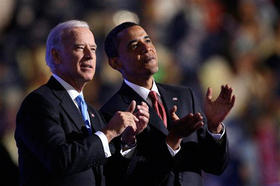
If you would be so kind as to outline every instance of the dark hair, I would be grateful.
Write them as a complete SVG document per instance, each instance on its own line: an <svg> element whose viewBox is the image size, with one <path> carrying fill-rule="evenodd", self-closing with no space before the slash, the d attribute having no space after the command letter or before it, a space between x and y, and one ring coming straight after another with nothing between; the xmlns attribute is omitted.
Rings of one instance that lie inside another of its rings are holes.
<svg viewBox="0 0 280 186"><path fill-rule="evenodd" d="M132 22L125 22L113 28L108 34L105 39L104 47L106 54L109 57L107 58L117 57L118 55L118 49L117 51L118 45L117 37L118 33L119 33L125 29L133 26L137 26L139 24Z"/></svg>

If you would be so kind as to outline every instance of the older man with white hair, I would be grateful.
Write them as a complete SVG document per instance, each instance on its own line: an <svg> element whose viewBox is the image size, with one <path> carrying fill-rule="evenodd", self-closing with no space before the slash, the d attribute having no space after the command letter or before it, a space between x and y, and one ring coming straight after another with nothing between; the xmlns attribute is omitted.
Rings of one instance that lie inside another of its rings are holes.
<svg viewBox="0 0 280 186"><path fill-rule="evenodd" d="M112 155L109 146L110 141L121 134L128 127L136 131L137 127L148 123L149 117L147 105L139 105L137 112L134 112L136 104L133 100L127 111L121 112L117 112L106 126L102 118L97 111L85 102L82 90L88 82L93 79L95 73L96 61L96 50L97 46L95 42L94 36L86 22L75 20L71 20L59 24L51 30L47 39L46 56L46 61L52 72L52 76L48 82L32 92L25 98L17 115L15 138L17 143L19 158L19 164L21 177L20 182L22 186L42 186L46 185L51 186L57 185L62 186L94 186L105 185L103 171L103 165L106 159Z"/></svg>

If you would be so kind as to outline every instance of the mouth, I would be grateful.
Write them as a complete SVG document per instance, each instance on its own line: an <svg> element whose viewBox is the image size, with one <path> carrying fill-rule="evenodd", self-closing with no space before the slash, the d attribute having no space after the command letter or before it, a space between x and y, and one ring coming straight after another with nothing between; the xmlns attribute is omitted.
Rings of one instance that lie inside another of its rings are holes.
<svg viewBox="0 0 280 186"><path fill-rule="evenodd" d="M93 69L93 66L90 64L88 64L84 63L86 64L81 64L80 68L81 67L82 68L86 68Z"/></svg>
<svg viewBox="0 0 280 186"><path fill-rule="evenodd" d="M147 55L143 56L143 62L145 63L149 63L151 61L157 59L152 55Z"/></svg>

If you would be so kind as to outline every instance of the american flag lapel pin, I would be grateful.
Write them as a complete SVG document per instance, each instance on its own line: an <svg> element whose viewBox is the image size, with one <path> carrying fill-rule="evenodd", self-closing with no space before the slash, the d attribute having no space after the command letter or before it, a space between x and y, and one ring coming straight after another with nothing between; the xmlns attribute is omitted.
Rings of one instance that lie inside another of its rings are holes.
<svg viewBox="0 0 280 186"><path fill-rule="evenodd" d="M177 97L173 97L172 100L174 101L178 101L178 98Z"/></svg>
<svg viewBox="0 0 280 186"><path fill-rule="evenodd" d="M92 113L91 112L91 117L94 118L96 116Z"/></svg>

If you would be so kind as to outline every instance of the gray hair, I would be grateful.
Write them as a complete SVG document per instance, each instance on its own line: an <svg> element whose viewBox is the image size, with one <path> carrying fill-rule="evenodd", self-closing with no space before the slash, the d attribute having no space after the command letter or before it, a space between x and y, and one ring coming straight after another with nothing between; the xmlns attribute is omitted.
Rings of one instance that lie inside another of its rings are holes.
<svg viewBox="0 0 280 186"><path fill-rule="evenodd" d="M56 49L60 46L61 42L61 38L64 30L67 29L78 27L84 27L89 28L89 26L86 22L78 20L70 20L61 23L55 26L49 33L47 38L46 47L46 53L45 57L46 63L50 68L52 72L54 68L54 64L52 58L51 51L53 48L57 48Z"/></svg>

